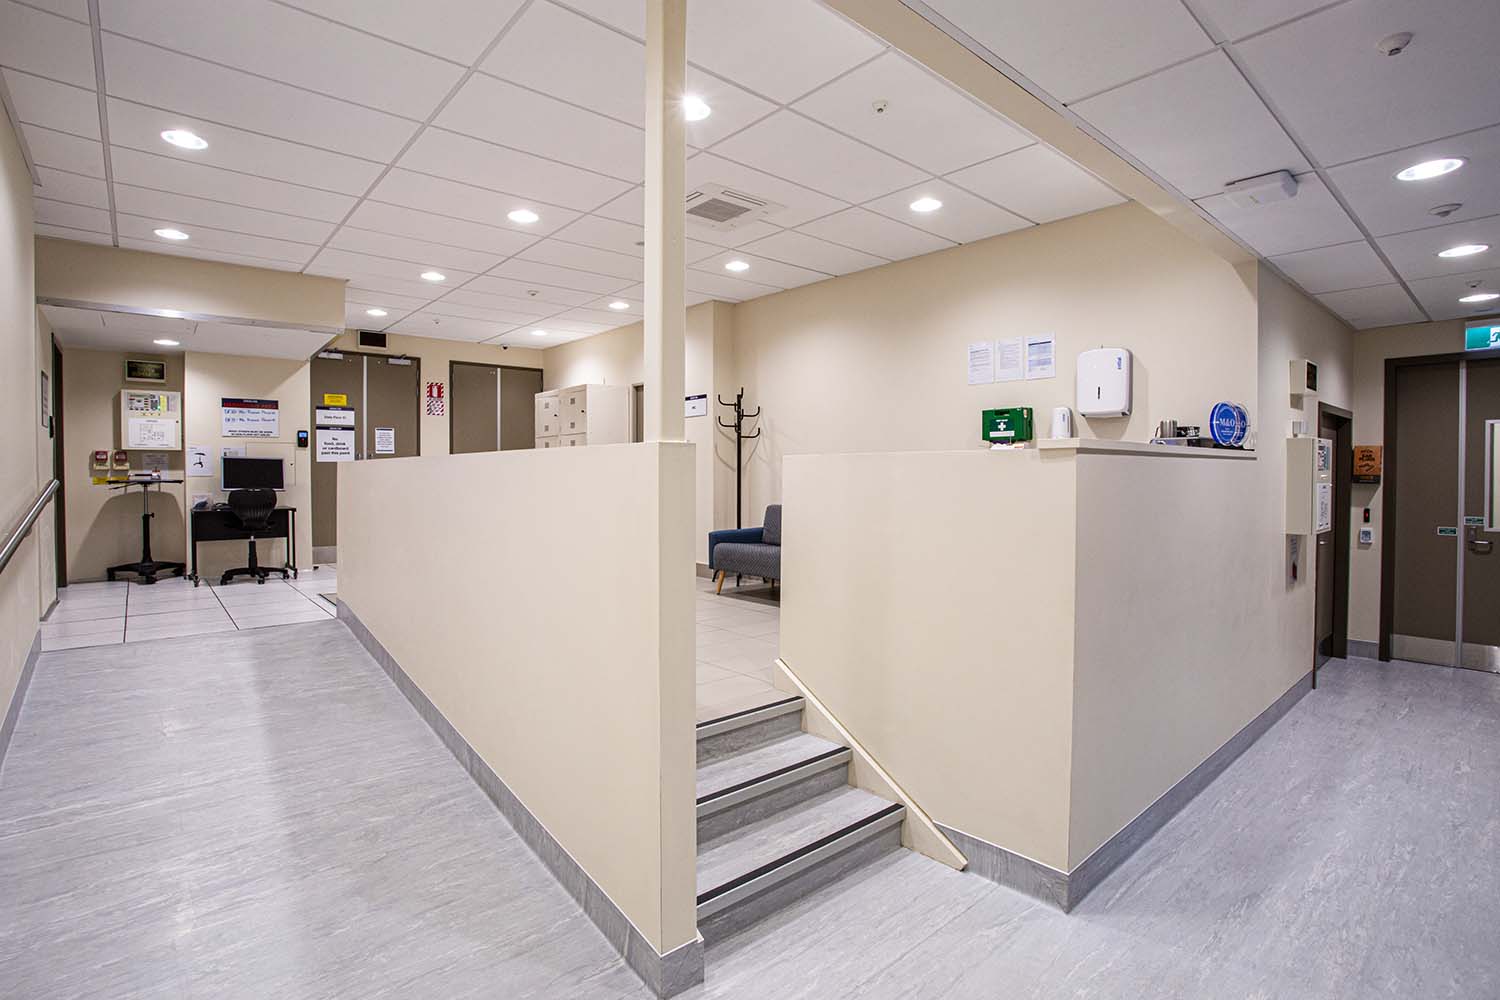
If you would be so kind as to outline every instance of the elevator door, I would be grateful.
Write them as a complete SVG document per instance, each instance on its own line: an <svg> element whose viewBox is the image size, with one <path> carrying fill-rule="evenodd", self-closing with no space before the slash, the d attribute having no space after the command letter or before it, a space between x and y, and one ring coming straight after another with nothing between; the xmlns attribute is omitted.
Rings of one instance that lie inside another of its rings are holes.
<svg viewBox="0 0 1500 1000"><path fill-rule="evenodd" d="M1393 493L1395 542L1392 564L1391 652L1395 658L1500 671L1500 561L1492 550L1500 534L1494 521L1486 522L1486 504L1493 506L1493 477L1487 479L1486 456L1489 420L1500 421L1500 360L1467 360L1398 366L1395 377L1395 432L1396 480Z"/></svg>

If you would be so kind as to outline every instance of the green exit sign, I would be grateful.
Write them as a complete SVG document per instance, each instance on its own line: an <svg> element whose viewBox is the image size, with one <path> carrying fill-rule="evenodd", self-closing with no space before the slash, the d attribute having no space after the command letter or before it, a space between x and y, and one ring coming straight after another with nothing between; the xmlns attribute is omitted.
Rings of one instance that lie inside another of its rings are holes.
<svg viewBox="0 0 1500 1000"><path fill-rule="evenodd" d="M1492 322L1469 325L1466 329L1466 339L1465 350L1472 351L1500 348L1500 325Z"/></svg>

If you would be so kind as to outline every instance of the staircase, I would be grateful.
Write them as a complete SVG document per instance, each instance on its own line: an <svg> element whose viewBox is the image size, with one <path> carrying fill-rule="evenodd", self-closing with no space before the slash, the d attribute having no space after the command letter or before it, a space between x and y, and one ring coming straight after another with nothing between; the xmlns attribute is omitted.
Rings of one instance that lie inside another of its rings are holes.
<svg viewBox="0 0 1500 1000"><path fill-rule="evenodd" d="M848 785L851 749L801 731L804 699L794 696L697 724L697 918L699 931L707 942L725 937L900 844L905 807Z"/></svg>

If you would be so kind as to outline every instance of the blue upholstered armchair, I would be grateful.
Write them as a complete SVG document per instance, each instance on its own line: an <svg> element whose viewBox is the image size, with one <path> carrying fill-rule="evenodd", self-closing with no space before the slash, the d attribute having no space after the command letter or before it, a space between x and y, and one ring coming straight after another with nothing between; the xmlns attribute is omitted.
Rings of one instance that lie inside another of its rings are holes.
<svg viewBox="0 0 1500 1000"><path fill-rule="evenodd" d="M721 592L725 577L729 574L761 577L772 582L780 580L780 559L782 508L778 503L766 507L763 527L720 530L709 532L709 566L718 576L716 592Z"/></svg>

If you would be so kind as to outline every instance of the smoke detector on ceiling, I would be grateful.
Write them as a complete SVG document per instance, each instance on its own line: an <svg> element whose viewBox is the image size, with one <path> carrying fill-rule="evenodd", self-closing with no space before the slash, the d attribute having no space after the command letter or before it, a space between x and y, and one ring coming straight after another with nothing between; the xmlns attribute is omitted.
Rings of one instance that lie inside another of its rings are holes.
<svg viewBox="0 0 1500 1000"><path fill-rule="evenodd" d="M1247 209L1288 200L1296 195L1299 184L1289 171L1283 170L1237 181L1226 185L1225 192L1231 204L1238 208Z"/></svg>
<svg viewBox="0 0 1500 1000"><path fill-rule="evenodd" d="M786 206L737 190L715 184L702 184L686 195L686 211L689 221L715 231L723 232L735 230L753 221L761 221Z"/></svg>

